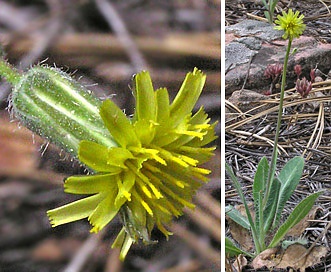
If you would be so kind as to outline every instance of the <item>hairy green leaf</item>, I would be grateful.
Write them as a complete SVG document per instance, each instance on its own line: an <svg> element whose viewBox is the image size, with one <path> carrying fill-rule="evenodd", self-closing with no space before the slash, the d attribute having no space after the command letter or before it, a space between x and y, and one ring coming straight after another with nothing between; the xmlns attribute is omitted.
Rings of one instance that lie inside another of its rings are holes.
<svg viewBox="0 0 331 272"><path fill-rule="evenodd" d="M268 198L264 212L263 211L264 217L264 231L266 234L269 230L274 219L278 202L279 196L279 192L281 184L277 177L272 181L271 186L271 190L270 188L271 193Z"/></svg>
<svg viewBox="0 0 331 272"><path fill-rule="evenodd" d="M227 236L225 239L225 247L226 255L230 256L228 257L238 256L240 254L244 254L248 256L253 257L252 254L249 253L235 246L233 242Z"/></svg>
<svg viewBox="0 0 331 272"><path fill-rule="evenodd" d="M249 223L251 227L253 239L257 252L260 252L261 250L261 246L259 241L257 232L248 206L242 190L240 185L230 166L226 163L225 165L226 169L226 173L227 172L235 187L244 205L246 213Z"/></svg>
<svg viewBox="0 0 331 272"><path fill-rule="evenodd" d="M275 1L271 1L270 7L271 7L270 9L273 13L278 2L278 0L273 0Z"/></svg>
<svg viewBox="0 0 331 272"><path fill-rule="evenodd" d="M230 217L232 220L241 226L246 229L250 229L250 226L249 222L246 217L241 214L236 208L231 205L229 205L225 207L225 211L226 215Z"/></svg>
<svg viewBox="0 0 331 272"><path fill-rule="evenodd" d="M260 161L258 165L257 170L254 177L253 190L254 209L255 211L255 225L258 233L259 233L261 228L260 224L263 224L263 197L265 190L265 185L267 181L268 177L269 167L267 159L264 156Z"/></svg>
<svg viewBox="0 0 331 272"><path fill-rule="evenodd" d="M272 240L268 247L271 248L277 246L287 233L287 232L304 218L309 212L313 206L315 201L320 195L323 192L316 192L306 198L299 203L292 212L284 223L278 230Z"/></svg>
<svg viewBox="0 0 331 272"><path fill-rule="evenodd" d="M274 229L279 223L280 217L285 205L287 201L293 193L297 186L299 182L302 175L304 164L304 160L301 156L297 156L288 161L287 163L281 171L278 176L279 181L281 182L281 186L279 196L278 204L273 224Z"/></svg>

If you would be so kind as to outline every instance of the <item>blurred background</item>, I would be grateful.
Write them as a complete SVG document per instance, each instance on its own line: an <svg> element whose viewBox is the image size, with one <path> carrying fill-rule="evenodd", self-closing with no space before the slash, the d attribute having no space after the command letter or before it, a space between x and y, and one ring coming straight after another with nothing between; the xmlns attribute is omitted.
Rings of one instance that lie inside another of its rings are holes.
<svg viewBox="0 0 331 272"><path fill-rule="evenodd" d="M25 71L34 64L41 63L62 68L102 98L110 97L129 114L133 111L133 98L130 90L132 75L143 69L150 70L155 88L166 86L173 97L178 90L187 72L197 67L207 74L207 82L197 106L203 105L213 121L220 120L220 0L183 0L179 1L149 0L108 1L104 0L45 0L25 1L0 1L0 40L8 60L21 71ZM102 232L96 235L90 235L87 219L52 229L46 215L46 211L72 201L73 197L63 192L63 179L74 174L83 173L84 169L75 161L63 152L19 125L11 116L7 108L11 89L5 81L1 81L0 90L0 271L43 271L108 271L115 272L140 271L149 272L220 271L220 242L221 238L220 217L220 148L206 167L211 168L210 182L202 187L194 200L197 207L195 211L187 210L184 216L174 221L171 230L175 233L168 241L157 231L153 231L153 238L159 242L151 246L134 245L123 263L118 260L118 251L109 248L121 227L119 220L115 220ZM215 129L220 135L220 123ZM217 139L214 144L220 145Z"/></svg>

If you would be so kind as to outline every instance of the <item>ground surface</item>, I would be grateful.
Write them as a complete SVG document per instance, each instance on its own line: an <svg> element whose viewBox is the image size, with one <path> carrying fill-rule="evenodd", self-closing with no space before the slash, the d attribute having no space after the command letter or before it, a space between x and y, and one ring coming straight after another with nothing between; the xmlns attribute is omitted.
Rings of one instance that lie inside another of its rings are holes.
<svg viewBox="0 0 331 272"><path fill-rule="evenodd" d="M214 121L219 118L220 106L220 58L220 37L219 33L220 19L220 2L213 1L109 1L119 16L111 16L113 20L109 23L102 12L110 14L105 1L27 1L0 1L0 40L4 46L8 60L20 69L25 70L33 64L43 61L48 64L63 67L78 78L101 98L116 94L113 98L120 107L132 112L132 98L130 88L132 75L143 68L149 69L156 87L167 86L173 96L178 89L186 73L196 67L207 73L207 84L199 103L204 106ZM203 188L195 199L198 208L194 212L189 211L171 227L175 235L167 242L158 231L153 234L158 243L151 246L135 245L123 264L118 259L118 251L109 249L120 227L120 222L116 219L104 232L96 236L89 233L90 226L85 220L52 229L46 215L46 211L71 201L73 197L63 192L63 179L74 174L83 173L84 169L62 152L23 128L19 129L17 123L11 123L7 108L10 91L7 84L2 84L0 94L1 105L0 122L0 272L93 271L146 271L150 272L167 271L220 271L220 185L219 181L220 167L219 148L209 167L213 170L211 182ZM220 124L216 131L220 134ZM126 30L122 29L123 22Z"/></svg>
<svg viewBox="0 0 331 272"><path fill-rule="evenodd" d="M309 225L304 228L300 235L309 241L308 246L317 240L317 245L326 247L329 252L308 271L328 271L330 267L330 243L331 239L330 230L330 163L331 159L330 148L330 129L331 112L330 81L327 75L331 67L331 62L329 58L331 51L330 43L331 39L330 26L330 15L326 6L330 8L330 1L279 1L277 8L277 14L283 9L292 8L300 11L305 15L307 27L303 39L297 41L298 53L290 59L290 69L296 64L301 64L303 68L305 77L309 78L309 70L318 66L323 83L315 83L312 94L307 101L303 101L294 89L295 74L290 70L287 84L280 143L281 150L278 164L279 170L290 157L303 154L306 160L304 175L284 214L285 217L303 197L322 189L327 189L316 203L319 208L318 212L310 219ZM239 51L228 49L226 56L227 73L226 78L227 113L226 118L226 160L234 169L242 182L243 188L247 196L251 196L251 187L257 163L264 155L270 160L274 135L278 98L277 89L273 90L273 95L267 97L264 93L270 88L270 82L263 76L264 70L268 64L282 62L285 48L282 39L269 27L260 20L264 18L263 9L260 1L227 1L225 10L227 27L226 32L226 45L236 42L235 46L240 47ZM241 204L229 180L226 180L226 204ZM233 52L239 55L244 49L248 53L241 56L233 56ZM248 265L243 271L255 271ZM250 245L250 240L240 240L244 244ZM231 228L227 228L227 235L232 235ZM260 31L248 34L255 29ZM240 31L236 27L241 24ZM298 238L293 235L292 239Z"/></svg>

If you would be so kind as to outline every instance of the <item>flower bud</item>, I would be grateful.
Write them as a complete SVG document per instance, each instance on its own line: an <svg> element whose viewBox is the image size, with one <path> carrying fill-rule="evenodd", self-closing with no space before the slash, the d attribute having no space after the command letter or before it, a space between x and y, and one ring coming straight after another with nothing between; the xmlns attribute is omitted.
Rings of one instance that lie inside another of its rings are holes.
<svg viewBox="0 0 331 272"><path fill-rule="evenodd" d="M269 64L265 70L264 75L265 77L270 78L274 81L277 78L281 75L283 69L283 65L282 65L278 63L276 64Z"/></svg>
<svg viewBox="0 0 331 272"><path fill-rule="evenodd" d="M79 141L84 140L88 140L109 146L115 145L99 114L99 108L102 102L88 90L70 77L69 75L59 69L42 66L35 66L25 74L21 76L20 80L15 84L11 98L11 106L15 117L28 128L39 135L54 143L68 152L77 157Z"/></svg>
<svg viewBox="0 0 331 272"><path fill-rule="evenodd" d="M304 77L303 79L297 79L296 84L296 91L300 93L302 97L302 98L306 98L310 92L312 88L312 83L309 81Z"/></svg>
<svg viewBox="0 0 331 272"><path fill-rule="evenodd" d="M298 64L294 66L294 70L297 76L298 79L300 75L301 75L302 71L301 65L298 65Z"/></svg>

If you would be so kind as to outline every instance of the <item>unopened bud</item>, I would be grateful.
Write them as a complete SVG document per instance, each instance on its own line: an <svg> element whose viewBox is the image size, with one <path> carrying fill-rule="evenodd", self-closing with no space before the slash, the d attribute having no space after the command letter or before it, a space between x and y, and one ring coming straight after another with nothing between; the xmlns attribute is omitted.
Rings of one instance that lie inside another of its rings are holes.
<svg viewBox="0 0 331 272"><path fill-rule="evenodd" d="M309 81L304 77L303 79L297 79L296 84L296 91L300 93L303 98L307 97L310 92L312 88L312 83Z"/></svg>
<svg viewBox="0 0 331 272"><path fill-rule="evenodd" d="M265 70L264 75L265 77L270 78L273 80L281 75L283 69L283 65L282 65L278 63L276 64L272 64L274 65L269 64Z"/></svg>
<svg viewBox="0 0 331 272"><path fill-rule="evenodd" d="M298 79L300 75L301 75L302 71L301 65L298 64L294 66L294 70L297 76Z"/></svg>
<svg viewBox="0 0 331 272"><path fill-rule="evenodd" d="M311 69L310 74L310 78L312 83L316 82L315 81L316 76L315 69Z"/></svg>

